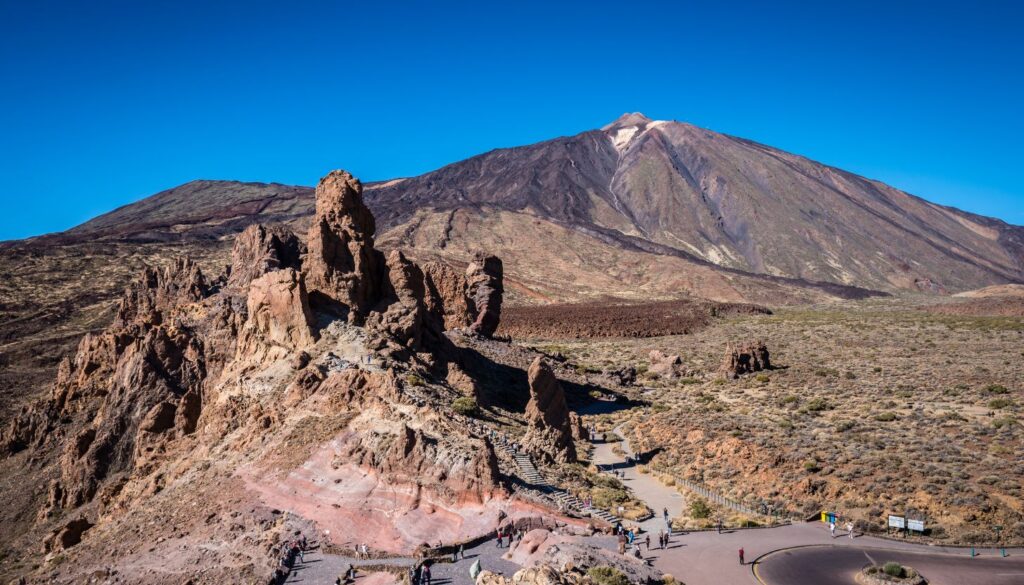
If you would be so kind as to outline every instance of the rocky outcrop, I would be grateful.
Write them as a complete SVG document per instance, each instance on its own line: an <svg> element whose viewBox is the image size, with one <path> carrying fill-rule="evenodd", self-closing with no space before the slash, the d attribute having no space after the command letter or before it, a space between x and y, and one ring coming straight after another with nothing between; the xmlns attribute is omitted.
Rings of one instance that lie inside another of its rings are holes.
<svg viewBox="0 0 1024 585"><path fill-rule="evenodd" d="M135 328L161 324L172 310L180 305L198 301L208 294L209 286L199 267L188 258L179 258L162 271L150 267L145 268L139 278L126 289L120 301L114 322L114 327L127 328Z"/></svg>
<svg viewBox="0 0 1024 585"><path fill-rule="evenodd" d="M536 457L548 463L558 463L575 462L576 456L571 418L564 393L549 365L541 357L537 357L531 365L528 371L530 398L526 408L528 429L523 441L525 447Z"/></svg>
<svg viewBox="0 0 1024 585"><path fill-rule="evenodd" d="M385 270L383 255L374 248L375 219L363 202L361 182L345 171L336 170L321 179L316 189L316 209L307 239L308 252L303 262L303 275L313 306L319 310L347 312L349 321L361 324L369 312L382 298L382 282Z"/></svg>
<svg viewBox="0 0 1024 585"><path fill-rule="evenodd" d="M476 252L466 271L467 292L476 316L469 328L474 333L487 337L491 337L497 329L500 319L500 315L503 293L503 268L501 260L495 256L491 256Z"/></svg>
<svg viewBox="0 0 1024 585"><path fill-rule="evenodd" d="M339 455L339 462L353 462L376 471L381 477L395 484L419 485L450 502L484 502L497 488L499 479L497 458L490 442L485 439L477 439L473 445L457 445L441 437L432 436L403 424L396 434L381 432L372 432L349 444Z"/></svg>
<svg viewBox="0 0 1024 585"><path fill-rule="evenodd" d="M251 281L247 298L247 319L241 333L238 346L239 356L249 356L256 359L270 357L271 354L281 357L314 344L317 336L306 290L300 274L293 267L267 273Z"/></svg>
<svg viewBox="0 0 1024 585"><path fill-rule="evenodd" d="M754 342L734 346L730 344L727 348L720 371L725 377L736 378L745 374L771 369L770 354L764 342Z"/></svg>
<svg viewBox="0 0 1024 585"><path fill-rule="evenodd" d="M467 296L468 286L465 273L448 264L441 262L426 262L422 267L426 292L425 307L428 313L444 324L445 329L465 328L471 325L476 319L475 304L470 302Z"/></svg>
<svg viewBox="0 0 1024 585"><path fill-rule="evenodd" d="M683 364L681 356L677 355L667 355L658 350L652 350L649 354L649 359L650 365L648 373L664 378L673 379L690 374Z"/></svg>
<svg viewBox="0 0 1024 585"><path fill-rule="evenodd" d="M267 273L287 268L301 270L301 256L306 251L296 235L283 226L266 226L257 224L250 226L235 238L232 254L232 261L227 285L243 290L247 288L252 281Z"/></svg>
<svg viewBox="0 0 1024 585"><path fill-rule="evenodd" d="M484 258L469 279L459 271L434 266L428 275L397 249L385 257L373 247L374 221L360 198L360 182L338 170L325 177L318 189L317 216L306 255L294 234L280 227L251 226L236 238L229 271L209 283L196 263L181 258L162 270L147 268L125 291L110 327L83 337L73 358L62 360L50 396L21 411L0 432L0 454L11 455L30 449L28 462L48 464L44 506L35 515L41 541L51 552L76 545L93 525L106 527L116 512L145 510L144 499L173 486L196 469L197 458L255 452L277 440L283 453L293 454L296 444L337 454L332 467L371 470L388 490L409 498L410 510L419 506L421 492L434 505L457 512L464 506L492 506L487 522L497 521L499 509L491 499L508 495L500 486L496 454L487 439L477 439L428 410L430 392L407 393L411 372L424 373L441 352L447 324L480 325L479 332L493 331L500 305L500 261ZM458 391L475 394L475 381L453 365L447 372ZM306 289L313 282L320 302ZM345 429L358 416L362 425Z"/></svg>
<svg viewBox="0 0 1024 585"><path fill-rule="evenodd" d="M387 256L386 267L387 272L384 282L383 299L369 316L366 322L367 329L378 334L372 348L394 355L406 349L415 352L422 349L425 328L430 327L434 332L433 337L437 339L442 326L427 318L427 313L424 302L426 291L423 273L417 265L409 260L399 250L394 250Z"/></svg>

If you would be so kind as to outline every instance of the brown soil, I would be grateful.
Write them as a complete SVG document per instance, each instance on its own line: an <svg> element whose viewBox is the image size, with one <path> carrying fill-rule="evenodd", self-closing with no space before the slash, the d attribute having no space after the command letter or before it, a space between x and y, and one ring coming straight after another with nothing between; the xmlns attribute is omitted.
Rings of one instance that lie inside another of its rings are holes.
<svg viewBox="0 0 1024 585"><path fill-rule="evenodd" d="M687 334L703 329L719 317L739 315L772 314L769 309L755 305L736 303L719 303L691 300L675 300L640 304L610 301L578 304L559 304L536 306L510 306L505 309L498 333L516 338L587 338L630 337L639 338Z"/></svg>

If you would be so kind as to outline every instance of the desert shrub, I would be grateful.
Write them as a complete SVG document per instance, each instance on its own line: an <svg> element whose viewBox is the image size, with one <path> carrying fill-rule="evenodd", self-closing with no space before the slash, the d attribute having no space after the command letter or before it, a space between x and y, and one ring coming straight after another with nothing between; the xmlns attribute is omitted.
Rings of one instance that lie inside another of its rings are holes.
<svg viewBox="0 0 1024 585"><path fill-rule="evenodd" d="M818 412L826 410L830 408L830 405L826 399L821 397L816 397L807 402L805 408L809 411L814 412Z"/></svg>
<svg viewBox="0 0 1024 585"><path fill-rule="evenodd" d="M624 489L609 487L597 487L592 490L591 495L594 505L600 508L611 509L625 503L629 500L629 493Z"/></svg>
<svg viewBox="0 0 1024 585"><path fill-rule="evenodd" d="M990 400L987 404L988 407L992 409L1002 409L1012 405L1012 401L1006 398L995 398L997 399Z"/></svg>
<svg viewBox="0 0 1024 585"><path fill-rule="evenodd" d="M1001 417L993 420L992 425L995 429L1000 429L1006 427L1010 427L1016 424L1016 419L1010 415L1005 417Z"/></svg>
<svg viewBox="0 0 1024 585"><path fill-rule="evenodd" d="M855 425L854 421L847 420L845 421L841 421L836 424L835 429L838 432L844 432L852 429Z"/></svg>
<svg viewBox="0 0 1024 585"><path fill-rule="evenodd" d="M477 411L478 406L476 400L470 397L458 397L452 403L452 409L457 413L466 416L473 416Z"/></svg>
<svg viewBox="0 0 1024 585"><path fill-rule="evenodd" d="M710 517L712 513L712 510L705 500L697 498L690 502L690 517L697 519L705 519Z"/></svg>
<svg viewBox="0 0 1024 585"><path fill-rule="evenodd" d="M698 384L701 382L699 379L691 377L684 377L677 382L681 385L689 385Z"/></svg>
<svg viewBox="0 0 1024 585"><path fill-rule="evenodd" d="M595 585L629 585L629 581L626 575L620 571L612 567L604 566L599 566L588 569L587 574Z"/></svg>
<svg viewBox="0 0 1024 585"><path fill-rule="evenodd" d="M770 381L770 377L768 375L764 374L758 374L755 379L759 382L762 383L767 383Z"/></svg>
<svg viewBox="0 0 1024 585"><path fill-rule="evenodd" d="M408 384L412 386L424 386L425 382L423 378L415 374L408 374L405 379Z"/></svg>
<svg viewBox="0 0 1024 585"><path fill-rule="evenodd" d="M883 566L883 570L886 574L890 576L899 578L905 576L905 570L903 566L896 562L889 561L891 562L886 562Z"/></svg>
<svg viewBox="0 0 1024 585"><path fill-rule="evenodd" d="M789 394L779 399L778 404L781 406L783 406L796 403L799 399L796 395Z"/></svg>
<svg viewBox="0 0 1024 585"><path fill-rule="evenodd" d="M807 471L813 473L822 470L818 461L814 459L809 459L811 460L806 460L803 464L803 468Z"/></svg>
<svg viewBox="0 0 1024 585"><path fill-rule="evenodd" d="M898 418L896 414L892 412L883 412L875 415L874 419L879 422L889 422L894 421Z"/></svg>
<svg viewBox="0 0 1024 585"><path fill-rule="evenodd" d="M993 394L1006 394L1010 391L1004 386L997 384L991 384L986 386L984 390L988 393Z"/></svg>
<svg viewBox="0 0 1024 585"><path fill-rule="evenodd" d="M856 379L858 377L854 373L850 371L846 371L844 374L844 378L850 380Z"/></svg>

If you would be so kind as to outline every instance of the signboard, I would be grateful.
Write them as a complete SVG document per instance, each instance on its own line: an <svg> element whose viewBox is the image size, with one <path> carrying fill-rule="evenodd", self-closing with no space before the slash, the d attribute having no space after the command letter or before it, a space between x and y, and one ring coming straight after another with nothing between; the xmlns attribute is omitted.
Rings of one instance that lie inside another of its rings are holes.
<svg viewBox="0 0 1024 585"><path fill-rule="evenodd" d="M905 521L904 517L889 515L888 518L888 526L892 528L897 528L901 529L905 528Z"/></svg>
<svg viewBox="0 0 1024 585"><path fill-rule="evenodd" d="M825 523L829 523L836 522L836 514L832 512L822 511L820 516L821 522Z"/></svg>
<svg viewBox="0 0 1024 585"><path fill-rule="evenodd" d="M915 520L907 519L907 528L912 531L924 532L924 520Z"/></svg>

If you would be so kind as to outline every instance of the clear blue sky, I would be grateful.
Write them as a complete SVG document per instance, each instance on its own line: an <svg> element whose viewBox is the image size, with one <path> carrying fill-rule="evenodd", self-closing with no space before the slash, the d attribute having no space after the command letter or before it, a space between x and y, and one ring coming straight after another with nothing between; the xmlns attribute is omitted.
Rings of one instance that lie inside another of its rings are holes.
<svg viewBox="0 0 1024 585"><path fill-rule="evenodd" d="M653 118L681 120L765 143L888 182L934 201L1024 224L1024 16L1014 2L853 2L810 8L811 2L624 2L619 4L542 2L289 2L0 0L0 240L64 229L120 205L196 178L265 181L311 185L329 168L347 168L366 181L418 174L496 147L519 145L601 126L626 111L641 111Z"/></svg>

